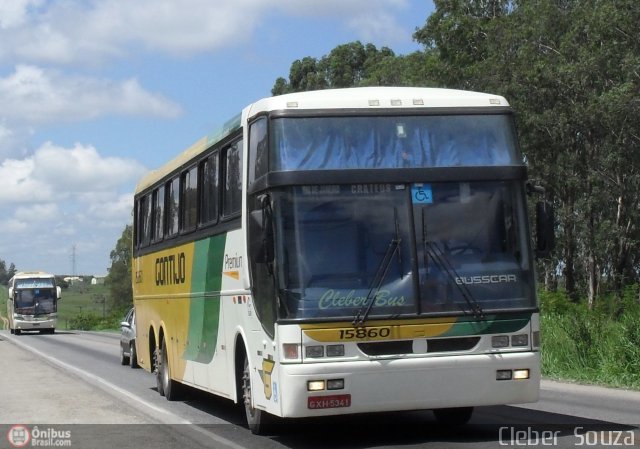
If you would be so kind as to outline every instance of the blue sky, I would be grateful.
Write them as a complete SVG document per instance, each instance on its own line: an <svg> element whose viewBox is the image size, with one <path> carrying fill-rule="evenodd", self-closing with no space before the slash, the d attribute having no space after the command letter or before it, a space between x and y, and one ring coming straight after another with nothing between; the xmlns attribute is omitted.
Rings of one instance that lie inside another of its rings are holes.
<svg viewBox="0 0 640 449"><path fill-rule="evenodd" d="M137 181L147 170L156 168L239 112L246 104L268 96L277 76L287 77L292 61L308 56L321 57L338 45L358 40L392 48L398 54L406 54L422 48L411 39L416 27L421 27L433 9L432 1L404 0L81 0L0 0L0 258L22 270L42 270L66 275L73 270L71 253L75 245L75 274L105 275L110 264L109 254L131 217L133 190Z"/></svg>

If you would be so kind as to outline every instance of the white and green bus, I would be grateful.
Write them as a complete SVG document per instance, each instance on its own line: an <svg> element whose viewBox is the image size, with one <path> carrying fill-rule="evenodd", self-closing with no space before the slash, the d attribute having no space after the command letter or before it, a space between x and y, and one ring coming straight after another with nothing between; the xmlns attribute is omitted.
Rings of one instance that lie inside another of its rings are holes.
<svg viewBox="0 0 640 449"><path fill-rule="evenodd" d="M57 304L61 297L61 288L56 285L55 275L39 271L30 272L18 272L8 281L8 292L7 311L10 333L19 335L24 331L38 331L42 333L54 333L57 323Z"/></svg>
<svg viewBox="0 0 640 449"><path fill-rule="evenodd" d="M259 434L274 417L309 417L370 412L433 409L437 419L445 422L466 423L475 406L532 402L538 400L540 373L539 310L535 291L534 260L527 215L527 171L517 144L512 110L505 99L497 95L441 89L392 87L325 90L265 98L250 105L218 131L201 139L172 161L143 178L135 191L133 281L139 364L157 375L158 391L172 401L185 384L244 404L249 428ZM552 242L547 215L538 216L539 252Z"/></svg>

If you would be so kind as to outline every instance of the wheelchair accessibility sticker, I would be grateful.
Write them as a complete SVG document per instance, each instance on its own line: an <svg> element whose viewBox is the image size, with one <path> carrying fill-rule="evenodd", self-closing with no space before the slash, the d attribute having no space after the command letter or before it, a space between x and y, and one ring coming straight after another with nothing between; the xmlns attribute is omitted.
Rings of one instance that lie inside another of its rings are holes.
<svg viewBox="0 0 640 449"><path fill-rule="evenodd" d="M413 204L429 204L433 203L432 189L430 184L413 184L411 192Z"/></svg>

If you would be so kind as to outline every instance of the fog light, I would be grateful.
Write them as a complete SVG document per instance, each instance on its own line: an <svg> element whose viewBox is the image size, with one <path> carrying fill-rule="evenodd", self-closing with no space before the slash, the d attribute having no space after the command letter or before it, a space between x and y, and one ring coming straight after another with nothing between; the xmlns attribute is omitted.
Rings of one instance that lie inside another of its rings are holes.
<svg viewBox="0 0 640 449"><path fill-rule="evenodd" d="M496 380L511 380L512 378L512 371L510 370L497 370L496 375Z"/></svg>
<svg viewBox="0 0 640 449"><path fill-rule="evenodd" d="M492 347L495 348L504 348L509 346L509 337L505 335L503 336L493 336L492 339Z"/></svg>
<svg viewBox="0 0 640 449"><path fill-rule="evenodd" d="M326 348L326 353L327 357L335 357L344 356L345 352L345 350L344 345L340 344L341 345L328 345Z"/></svg>
<svg viewBox="0 0 640 449"><path fill-rule="evenodd" d="M518 370L514 370L513 372L513 376L514 380L520 380L529 379L529 370L527 369L520 369Z"/></svg>
<svg viewBox="0 0 640 449"><path fill-rule="evenodd" d="M307 346L305 349L305 356L309 358L320 358L324 356L324 347L320 345L321 346Z"/></svg>
<svg viewBox="0 0 640 449"><path fill-rule="evenodd" d="M297 344L285 343L284 342L283 347L284 358L289 360L292 359L298 359L299 357L299 345Z"/></svg>
<svg viewBox="0 0 640 449"><path fill-rule="evenodd" d="M344 389L344 379L329 379L331 380L327 380L326 386L328 391L329 390L337 390Z"/></svg>
<svg viewBox="0 0 640 449"><path fill-rule="evenodd" d="M517 347L521 347L528 346L528 334L520 334L518 335L513 335L511 338L511 342L512 346Z"/></svg>
<svg viewBox="0 0 640 449"><path fill-rule="evenodd" d="M307 384L307 390L310 391L321 391L325 389L325 381L323 380L314 380L312 381L308 381Z"/></svg>

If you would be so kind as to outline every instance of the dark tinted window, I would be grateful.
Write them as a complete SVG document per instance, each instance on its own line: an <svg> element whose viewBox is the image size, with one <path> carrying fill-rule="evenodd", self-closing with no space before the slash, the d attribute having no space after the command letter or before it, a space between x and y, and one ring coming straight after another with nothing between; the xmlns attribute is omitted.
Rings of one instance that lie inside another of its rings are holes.
<svg viewBox="0 0 640 449"><path fill-rule="evenodd" d="M177 234L179 227L179 206L180 202L179 191L179 178L175 178L167 184L168 191L167 194L167 236L173 236Z"/></svg>
<svg viewBox="0 0 640 449"><path fill-rule="evenodd" d="M251 183L265 174L266 174L268 168L267 159L268 154L267 125L267 118L261 118L252 124L250 130L249 142L250 146L250 156L249 179Z"/></svg>
<svg viewBox="0 0 640 449"><path fill-rule="evenodd" d="M195 229L197 221L197 167L193 167L182 175L182 229L185 231L189 231Z"/></svg>
<svg viewBox="0 0 640 449"><path fill-rule="evenodd" d="M153 231L152 240L157 241L161 240L164 236L164 224L165 190L164 185L154 191L153 196Z"/></svg>
<svg viewBox="0 0 640 449"><path fill-rule="evenodd" d="M139 200L138 207L138 245L145 246L149 244L151 237L151 220L152 216L151 203L151 194L148 194Z"/></svg>
<svg viewBox="0 0 640 449"><path fill-rule="evenodd" d="M200 222L204 224L212 223L216 221L218 216L218 199L219 187L218 164L218 156L217 153L210 156L201 163L201 187L202 191L201 198Z"/></svg>
<svg viewBox="0 0 640 449"><path fill-rule="evenodd" d="M224 154L224 174L225 180L223 192L223 216L231 216L241 211L242 196L242 141L238 141L227 148Z"/></svg>

